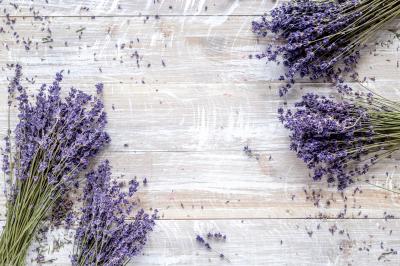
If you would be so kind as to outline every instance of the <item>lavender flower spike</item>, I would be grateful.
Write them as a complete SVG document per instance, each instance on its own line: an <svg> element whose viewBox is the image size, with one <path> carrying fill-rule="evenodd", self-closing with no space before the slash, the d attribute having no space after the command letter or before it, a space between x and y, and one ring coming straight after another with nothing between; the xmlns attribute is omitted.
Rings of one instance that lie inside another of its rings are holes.
<svg viewBox="0 0 400 266"><path fill-rule="evenodd" d="M286 68L286 73L279 79L287 80L287 84L279 90L281 96L287 93L295 78L308 76L312 81L319 78L328 78L332 80L341 82L343 74L351 72L351 76L356 77L354 69L360 57L360 51L370 37L387 23L400 15L400 0L379 0L375 1L349 0L318 1L314 0L297 0L284 3L270 12L270 17L265 16L252 24L253 30L258 36L263 37L270 33L274 34L274 39L282 43L276 46L268 45L262 54L256 55L259 59L264 58L268 60L283 64ZM338 63L344 65L339 68Z"/></svg>
<svg viewBox="0 0 400 266"><path fill-rule="evenodd" d="M43 84L36 95L30 96L20 82L22 74L21 67L16 65L15 75L9 86L9 112L15 103L18 110L18 121L14 131L8 130L3 151L3 171L6 175L7 211L7 220L0 238L0 265L23 265L29 245L42 221L52 209L58 210L62 201L58 200L73 186L78 182L80 172L88 167L89 163L110 140L109 135L104 131L107 121L102 101L76 89L71 89L67 97L61 97L61 82L63 78L62 72L57 73L53 83L49 85ZM10 144L13 138L15 143ZM12 132L15 137L10 136Z"/></svg>
<svg viewBox="0 0 400 266"><path fill-rule="evenodd" d="M353 182L353 178L366 173L373 164L377 163L379 159L387 157L400 148L400 104L389 100L377 95L356 93L340 101L334 101L325 97L312 94L307 94L303 97L301 102L296 103L295 111L279 109L280 119L286 128L290 130L291 149L307 164L308 168L313 170L313 180L319 180L325 176L329 183L336 182L339 189L343 189Z"/></svg>
<svg viewBox="0 0 400 266"><path fill-rule="evenodd" d="M133 207L127 198L132 196L137 190L139 184L133 179L129 184L128 193L122 191L119 183L110 180L111 170L108 161L104 161L99 166L97 170L89 173L86 177L87 183L84 189L82 216L80 217L79 226L76 232L74 247L74 252L71 260L73 265L96 265L115 266L126 265L128 261L140 253L147 241L148 234L153 228L155 224L156 213L150 216L140 209L136 214L131 222L126 219L132 212Z"/></svg>

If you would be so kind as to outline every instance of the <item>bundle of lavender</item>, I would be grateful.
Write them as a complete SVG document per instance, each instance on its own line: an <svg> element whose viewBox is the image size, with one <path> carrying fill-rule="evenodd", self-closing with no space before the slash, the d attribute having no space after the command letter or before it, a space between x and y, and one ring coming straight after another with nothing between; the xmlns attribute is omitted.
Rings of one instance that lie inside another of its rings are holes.
<svg viewBox="0 0 400 266"><path fill-rule="evenodd" d="M367 173L370 167L383 158L389 157L392 153L400 149L400 103L389 100L376 94L368 93L369 94L354 93L343 99L337 101L313 94L307 94L303 97L301 102L296 103L296 110L294 111L279 109L280 119L290 131L291 149L297 152L297 156L302 159L313 172L313 180L319 180L325 176L329 183L336 183L340 191L353 182L353 177Z"/></svg>
<svg viewBox="0 0 400 266"><path fill-rule="evenodd" d="M308 76L313 80L323 77L327 77L337 81L341 79L339 75L344 72L354 72L354 68L360 56L359 50L364 46L369 38L387 23L400 15L400 0L293 0L288 3L284 3L270 12L271 18L262 17L261 21L252 22L253 31L261 37L265 37L269 31L275 34L275 39L284 43L275 47L269 44L264 53L256 56L260 58L265 58L269 61L282 62L287 69L285 75L281 76L281 80L288 80L287 85L279 90L281 96L287 93L297 74L301 77ZM342 64L343 68L337 67L338 63Z"/></svg>
<svg viewBox="0 0 400 266"><path fill-rule="evenodd" d="M102 101L83 92L72 88L66 98L60 97L62 73L57 73L55 80L50 86L42 85L39 91L34 98L28 95L27 89L20 84L21 74L21 67L17 65L15 76L9 86L9 128L5 140L6 146L3 152L3 169L6 178L7 212L6 223L0 236L0 265L24 265L27 250L41 222L49 213L53 209L61 208L57 205L62 203L59 198L78 182L80 172L87 167L90 161L110 139L104 129L107 123ZM14 100L16 100L19 111L17 124L13 136L10 129L10 110ZM101 89L101 85L96 86Z"/></svg>
<svg viewBox="0 0 400 266"><path fill-rule="evenodd" d="M119 266L126 265L130 259L139 254L147 241L147 233L153 229L156 212L151 217L142 210L137 212L133 221L129 222L125 219L132 213L133 206L128 199L137 191L138 183L133 179L129 184L129 190L127 194L121 190L121 185L110 179L111 173L108 161L103 161L96 171L90 172L87 176L87 183L84 190L82 214L80 218L79 227L76 232L72 260L72 264L76 266L101 265L114 266Z"/></svg>

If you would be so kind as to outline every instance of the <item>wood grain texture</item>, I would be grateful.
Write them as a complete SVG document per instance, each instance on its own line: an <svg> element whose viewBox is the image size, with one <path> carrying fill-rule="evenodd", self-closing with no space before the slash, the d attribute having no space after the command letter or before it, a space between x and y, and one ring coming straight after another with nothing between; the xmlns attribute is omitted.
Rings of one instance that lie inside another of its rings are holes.
<svg viewBox="0 0 400 266"><path fill-rule="evenodd" d="M233 220L159 221L142 255L134 259L129 265L169 265L173 266L188 265L274 265L278 266L285 265L315 266L320 265L399 265L400 257L392 251L400 248L399 238L400 234L399 228L400 224L399 220L289 220L285 219L273 220L265 220ZM71 244L65 244L61 249L57 248L57 242L72 240L73 231L55 230L49 236L48 245L44 251L48 259L57 259L52 265L69 265L68 255L71 249ZM209 231L214 232L219 231L227 235L227 240L223 242L209 241L215 252L209 251L195 241L196 234L205 236ZM218 256L222 252L229 261L221 260Z"/></svg>
<svg viewBox="0 0 400 266"><path fill-rule="evenodd" d="M160 209L161 219L254 218L282 218L335 217L342 215L347 218L360 217L383 218L386 214L399 215L398 198L391 193L362 182L368 179L376 185L389 189L398 189L398 156L388 159L375 167L344 194L349 198L346 202L335 188L327 189L325 182L313 183L305 166L289 148L287 132L276 120L276 110L282 104L276 93L276 84L271 84L271 89L243 84L191 86L142 85L132 88L125 84L111 84L105 89L104 98L110 122L109 131L113 140L102 157L112 160L115 177L127 181L136 176L140 179L147 178L150 184L139 191L141 205L146 209ZM332 88L326 85L309 84L294 90L290 100L298 99L300 94L317 89L325 93L332 93ZM2 135L6 130L6 107L0 112ZM383 83L386 97L400 97L389 92L394 83ZM242 149L247 145L255 152L249 157ZM93 92L93 86L83 84L84 91ZM364 193L352 193L358 186ZM320 197L318 209L314 204ZM1 98L7 99L4 90ZM3 195L0 200L4 205ZM316 197L311 194L318 192Z"/></svg>
<svg viewBox="0 0 400 266"><path fill-rule="evenodd" d="M126 183L135 176L140 181L146 177L149 185L141 187L137 195L140 200L140 206L147 210L159 209L160 219L198 219L291 218L382 218L388 215L400 216L400 201L399 196L363 182L368 178L372 184L389 189L399 190L398 169L398 160L383 161L380 166L373 169L342 194L334 188L328 188L325 182L313 183L304 165L290 152L283 149L283 151L260 152L259 159L249 158L240 151L206 152L106 152L100 159L109 159L113 166L113 177ZM1 219L4 219L4 195L0 197L1 207ZM370 176L376 176L373 180Z"/></svg>
<svg viewBox="0 0 400 266"><path fill-rule="evenodd" d="M45 22L32 18L17 18L17 24L7 33L1 34L3 45L0 49L0 64L19 62L27 67L25 71L27 75L49 80L49 74L61 69L70 70L73 84L87 83L92 84L100 80L106 83L148 84L210 84L243 83L247 84L258 83L277 82L284 71L283 66L272 63L266 64L265 60L250 59L248 55L260 53L271 39L258 40L251 31L251 22L254 17L209 16L211 17L164 17L157 19L131 18L102 17L94 19L87 17L48 18ZM362 59L357 70L361 78L365 77L374 78L378 81L391 81L400 74L399 63L400 59L399 52L400 40L391 32L385 30L379 33L376 40L372 40L369 47L362 50ZM33 41L27 52L22 39ZM20 41L17 45L13 31L18 32ZM400 23L399 20L392 23L388 29ZM51 29L52 34L50 39L47 28ZM138 52L139 64L134 52ZM309 80L298 80L298 82L309 82Z"/></svg>
<svg viewBox="0 0 400 266"><path fill-rule="evenodd" d="M261 0L219 0L217 1L211 0L117 0L37 0L33 1L27 0L4 0L0 6L7 7L10 14L15 15L32 15L32 8L43 16L127 16L154 15L171 16L216 15L261 15L275 6L277 1Z"/></svg>
<svg viewBox="0 0 400 266"><path fill-rule="evenodd" d="M260 83L256 84L238 83L216 84L116 84L112 83L105 86L103 96L109 120L108 130L114 140L107 150L127 152L138 151L190 152L211 151L233 151L241 153L244 147L248 146L253 150L259 150L271 153L278 151L290 154L288 132L277 120L277 109L284 106L284 101L291 105L307 92L317 91L321 94L328 95L335 95L335 90L330 84L306 84L296 85L284 100L276 94L281 83ZM400 87L400 81L393 80L389 82L364 83L369 87L387 97L400 100L400 93L393 88ZM95 93L94 83L89 84L76 82L75 74L71 73L64 78L63 86L66 92L70 86L75 86L89 93ZM1 90L0 96L4 103L0 107L0 138L6 133L7 121L7 90ZM39 88L42 80L38 79L37 84L31 85L25 81L24 84L34 90ZM351 84L354 89L361 89L360 84ZM18 110L13 109L12 113L15 118ZM7 83L0 83L1 87L6 88ZM53 75L48 75L47 82L51 79Z"/></svg>
<svg viewBox="0 0 400 266"><path fill-rule="evenodd" d="M272 38L257 39L251 31L251 21L280 2L269 0L137 0L47 0L2 0L0 4L2 26L5 30L0 35L0 86L5 89L10 72L5 64L22 63L26 77L34 78L33 92L44 82L51 82L55 72L64 69L66 87L75 86L89 92L94 92L93 85L98 82L105 83L104 99L109 118L108 130L113 140L98 160L109 158L113 166L113 176L121 181L147 178L148 186L141 186L135 201L146 210L159 208L160 218L143 255L134 260L133 265L398 265L400 261L396 253L400 248L399 222L400 208L400 197L388 190L399 190L398 165L400 154L383 161L342 194L323 182L312 182L306 167L289 148L288 133L276 119L276 110L286 102L290 105L308 91L316 91L328 95L335 95L332 86L321 80L313 84L304 78L284 99L277 96L277 89L284 84L278 79L284 68L248 57L262 51ZM400 42L389 29L398 29L400 20L396 20L385 27L362 51L362 58L357 69L361 78L368 77L367 85L392 99L400 100L399 80ZM57 230L49 233L49 244L46 248L46 259L57 258L51 265L69 265L70 243L56 249L54 239L72 240L73 231ZM219 259L217 253L209 252L195 243L195 234L205 234L209 231L222 231L228 235L227 243L215 243L215 249L228 257L230 263ZM0 91L0 139L6 131L6 89ZM17 22L11 29L7 24L6 12L14 15ZM0 220L4 220L4 196L0 195ZM253 153L243 153L244 146L249 146ZM32 41L28 50L22 41ZM17 113L13 110L13 125ZM34 18L32 10L40 13ZM34 256L34 244L30 257Z"/></svg>

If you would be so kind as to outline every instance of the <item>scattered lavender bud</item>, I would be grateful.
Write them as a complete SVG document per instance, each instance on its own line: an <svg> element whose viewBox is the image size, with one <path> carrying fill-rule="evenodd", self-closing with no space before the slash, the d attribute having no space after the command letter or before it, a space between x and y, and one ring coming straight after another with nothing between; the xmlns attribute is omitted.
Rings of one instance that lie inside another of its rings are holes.
<svg viewBox="0 0 400 266"><path fill-rule="evenodd" d="M103 90L104 86L103 83L99 83L95 85L97 94L103 94Z"/></svg>
<svg viewBox="0 0 400 266"><path fill-rule="evenodd" d="M224 259L229 262L229 259L226 258L225 255L219 252L217 252L211 247L210 243L206 242L204 238L202 236L198 235L196 235L196 240L200 245L204 246L207 250L215 253L222 259ZM207 235L207 239L211 240L215 239L214 240L226 239L226 236L221 234L222 233L213 233L209 232Z"/></svg>
<svg viewBox="0 0 400 266"><path fill-rule="evenodd" d="M196 241L203 244L204 243L205 243L204 237L203 239L200 235L197 235L196 237Z"/></svg>

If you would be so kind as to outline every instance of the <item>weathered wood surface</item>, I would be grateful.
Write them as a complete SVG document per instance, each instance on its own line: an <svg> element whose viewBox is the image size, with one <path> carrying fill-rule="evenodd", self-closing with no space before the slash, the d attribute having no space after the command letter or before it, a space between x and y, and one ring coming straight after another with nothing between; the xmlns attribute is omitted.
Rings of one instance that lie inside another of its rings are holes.
<svg viewBox="0 0 400 266"><path fill-rule="evenodd" d="M394 251L400 248L399 220L323 220L304 220L282 219L275 220L263 219L261 220L231 220L159 221L147 246L143 251L143 255L136 258L128 265L235 265L239 266L248 265L298 265L302 266L331 265L399 265L400 257ZM42 251L48 259L56 259L56 265L69 265L68 254L72 244L65 244L61 249L57 246L57 242L72 240L73 231L56 230L49 234L48 246ZM193 235L206 235L209 231L214 232L219 231L227 235L227 241L209 241L215 252L208 251L196 242ZM218 258L220 253L224 254L229 261ZM32 252L32 256L36 253Z"/></svg>
<svg viewBox="0 0 400 266"><path fill-rule="evenodd" d="M158 85L149 87L141 85L129 90L129 84L109 86L104 95L110 122L109 131L113 140L102 156L112 161L115 176L123 175L126 181L135 176L142 180L145 176L150 184L139 192L143 208L158 208L162 217L167 219L246 218L318 217L322 216L335 217L342 214L346 217L370 217L381 218L387 213L399 215L399 208L392 208L400 202L392 193L362 182L355 185L345 193L349 198L347 202L332 188L327 191L325 182L314 184L309 177L306 167L288 148L289 144L286 130L276 120L276 110L281 104L274 84L269 90L262 86L236 85L233 90L231 86L177 86ZM397 189L399 182L396 177L398 173L397 165L398 155L374 167L366 176L359 178L363 181L369 179L372 183L390 189ZM313 190L319 192L319 187L324 188L321 192L320 208L315 208L312 196ZM6 130L6 107L1 110L2 135ZM248 145L255 153L249 156L243 151L243 147ZM352 195L357 186L364 192ZM315 86L307 85L303 90L315 90ZM88 91L93 91L93 87L83 87ZM326 209L328 199L331 205ZM344 212L345 204L349 208ZM327 87L322 91L329 92ZM4 90L2 98L6 98ZM390 86L385 87L389 92Z"/></svg>
<svg viewBox="0 0 400 266"><path fill-rule="evenodd" d="M32 15L32 9L44 16L126 16L153 15L176 16L207 15L261 15L275 6L278 1L264 0L224 0L220 1L208 0L115 0L39 0L32 1L28 0L17 0L5 1L5 5L9 2L13 4L9 9L9 13L13 15Z"/></svg>
<svg viewBox="0 0 400 266"><path fill-rule="evenodd" d="M342 194L324 184L312 182L307 169L288 148L287 132L276 118L276 109L286 101L291 104L305 92L318 90L326 95L334 93L330 85L321 81L315 85L304 79L284 99L277 97L277 90L282 84L278 79L283 72L283 67L248 58L250 54L259 53L271 39L258 40L251 31L251 21L275 5L273 0L227 0L101 1L43 0L37 1L15 0L16 9L7 0L0 3L1 19L5 32L0 33L0 65L3 71L0 77L0 137L4 137L6 126L6 106L7 64L18 62L22 64L26 77L35 78L36 88L43 82L50 82L57 70L65 69L65 87L74 86L93 92L96 81L105 83L104 99L109 118L109 130L113 141L100 157L111 159L114 177L125 180L135 176L140 180L146 177L149 185L142 186L138 194L141 206L146 209L160 209L160 220L143 255L134 261L135 265L374 265L399 265L399 254L385 255L391 247L396 251L400 250L399 221L383 219L400 216L400 196L387 190L399 190L398 161L400 154L384 161ZM363 56L358 68L359 76L369 78L367 85L391 98L400 100L399 81L400 41L388 29L397 29L400 21L396 20L386 27L362 52ZM215 244L232 262L221 261L216 254L205 251L194 242L196 233L204 233L217 230L228 234L228 242ZM57 259L53 265L68 265L71 247L67 245L47 257ZM6 12L16 16L17 21L11 30L6 24ZM0 220L4 219L4 196L0 195ZM48 18L32 18L32 8ZM62 239L66 234L62 230L50 233ZM333 237L328 228L334 225L339 228ZM27 51L22 40L33 41ZM244 146L249 146L253 154L243 153ZM325 220L339 217L346 219ZM12 34L18 31L19 38Z"/></svg>
<svg viewBox="0 0 400 266"><path fill-rule="evenodd" d="M273 63L266 64L264 60L250 59L249 55L256 54L262 51L271 39L258 40L251 31L251 22L255 17L217 16L195 17L164 17L157 19L152 17L148 20L141 17L101 17L93 19L89 17L55 17L41 21L30 17L17 19L16 24L10 32L0 34L3 45L0 49L0 64L19 62L27 67L25 71L27 76L36 76L43 79L50 79L49 68L54 72L61 69L70 70L71 74L70 81L77 85L83 83L92 84L100 80L107 84L112 83L125 83L134 88L136 84L194 84L199 85L210 84L244 83L248 85L254 83L278 82L284 68ZM357 69L361 78L365 77L374 78L378 81L393 81L400 73L398 65L400 60L399 51L400 40L392 33L384 29L378 36L378 45L373 45L375 40L370 41L370 47L362 50L363 56ZM27 52L22 39L33 41ZM17 44L13 32L17 31L21 41ZM400 19L390 24L389 29L400 24ZM136 51L139 56L139 68L135 55ZM48 32L47 28L51 29L51 39Z"/></svg>

